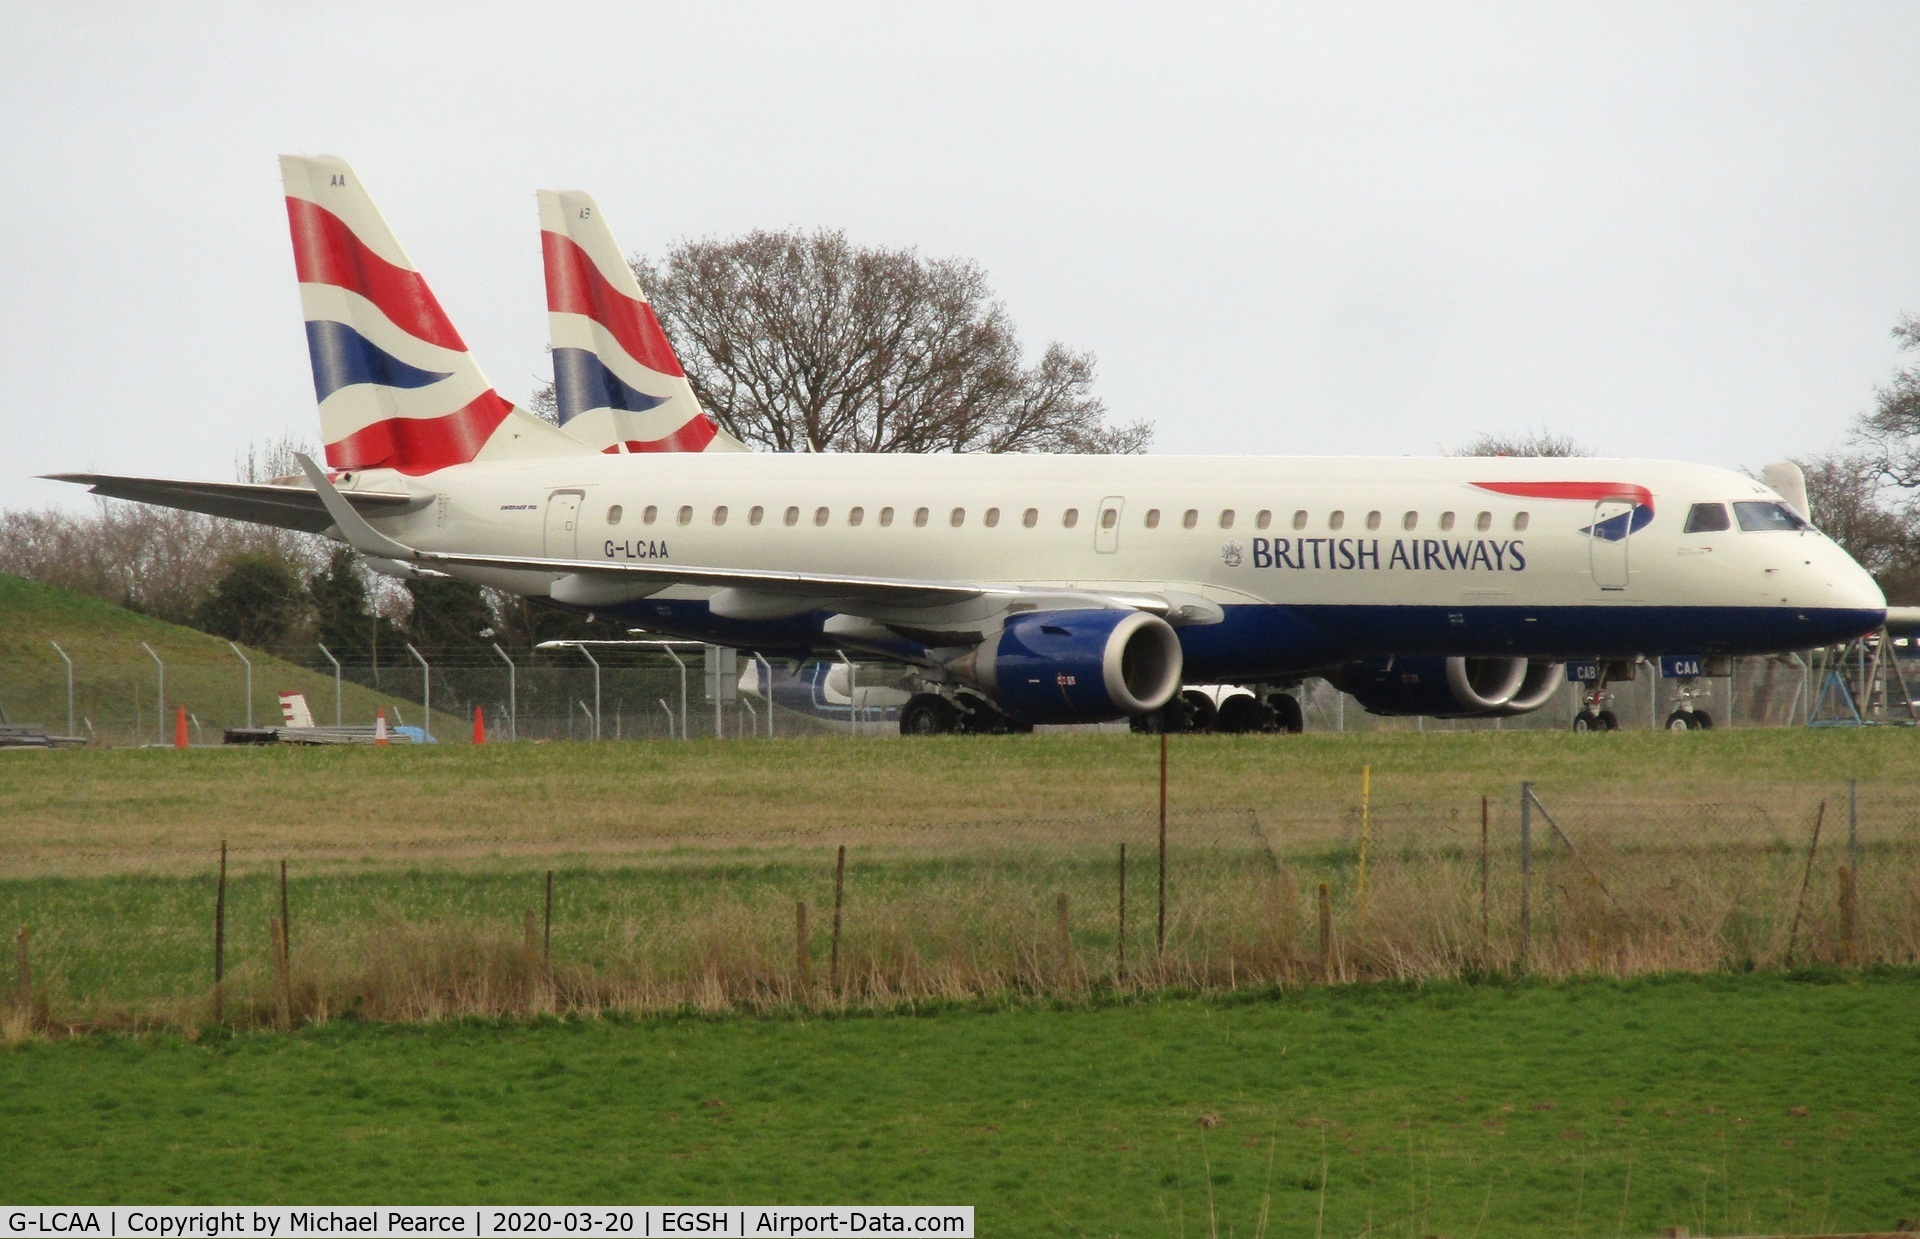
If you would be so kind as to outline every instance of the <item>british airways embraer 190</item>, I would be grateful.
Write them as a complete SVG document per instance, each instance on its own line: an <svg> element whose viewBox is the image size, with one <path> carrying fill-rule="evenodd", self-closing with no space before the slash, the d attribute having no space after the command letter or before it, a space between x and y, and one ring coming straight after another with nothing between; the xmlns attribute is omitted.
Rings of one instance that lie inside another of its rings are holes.
<svg viewBox="0 0 1920 1239"><path fill-rule="evenodd" d="M65 473L99 493L327 534L350 544L385 572L445 574L612 617L658 633L786 656L844 650L916 667L924 689L902 712L903 731L995 729L1152 715L1190 682L1280 689L1312 674L1332 678L1374 712L1467 717L1522 713L1545 704L1564 660L1783 652L1848 640L1880 625L1886 602L1871 577L1778 492L1737 473L1691 464L1633 459L1397 458L775 454L745 452L702 412L657 321L590 197L543 191L540 208L561 426L534 417L496 394L350 168L335 157L281 159L327 463L276 485L241 485Z"/></svg>

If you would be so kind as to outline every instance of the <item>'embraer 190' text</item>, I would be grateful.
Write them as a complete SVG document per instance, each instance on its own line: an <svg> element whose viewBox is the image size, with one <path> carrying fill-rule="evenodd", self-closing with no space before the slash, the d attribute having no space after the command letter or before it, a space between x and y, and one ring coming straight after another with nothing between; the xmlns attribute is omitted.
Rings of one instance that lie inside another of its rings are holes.
<svg viewBox="0 0 1920 1239"><path fill-rule="evenodd" d="M1382 539L1316 537L1271 539L1258 537L1252 539L1252 565L1257 568L1350 570L1466 571L1504 572L1526 570L1523 540L1469 539L1395 539L1383 548Z"/></svg>

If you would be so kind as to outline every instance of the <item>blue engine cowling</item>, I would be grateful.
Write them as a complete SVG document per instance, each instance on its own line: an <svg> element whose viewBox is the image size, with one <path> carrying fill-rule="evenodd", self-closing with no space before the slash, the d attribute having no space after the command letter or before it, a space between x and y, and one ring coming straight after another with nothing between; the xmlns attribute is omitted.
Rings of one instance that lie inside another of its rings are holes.
<svg viewBox="0 0 1920 1239"><path fill-rule="evenodd" d="M1179 640L1166 620L1140 611L1078 610L1022 614L1009 619L1000 633L984 642L949 668L988 695L1012 719L1034 723L1093 722L1147 713L1165 704L1179 689L1183 662Z"/></svg>
<svg viewBox="0 0 1920 1239"><path fill-rule="evenodd" d="M1387 716L1422 715L1445 718L1509 716L1529 712L1545 704L1558 686L1560 664L1523 659L1431 656L1397 656L1384 666L1358 662L1343 668L1338 684L1370 713Z"/></svg>

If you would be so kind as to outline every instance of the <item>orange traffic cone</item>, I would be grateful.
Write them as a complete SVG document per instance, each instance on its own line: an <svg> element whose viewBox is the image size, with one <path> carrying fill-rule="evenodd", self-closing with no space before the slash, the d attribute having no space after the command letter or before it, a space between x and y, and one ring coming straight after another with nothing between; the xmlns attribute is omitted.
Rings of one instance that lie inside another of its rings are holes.
<svg viewBox="0 0 1920 1239"><path fill-rule="evenodd" d="M173 746L177 749L185 749L189 747L188 729L188 716L186 707L182 705L178 707L174 732Z"/></svg>
<svg viewBox="0 0 1920 1239"><path fill-rule="evenodd" d="M486 740L486 733L483 708L475 705L473 721L472 742L477 745L485 744Z"/></svg>
<svg viewBox="0 0 1920 1239"><path fill-rule="evenodd" d="M387 724L383 707L378 707L375 729L374 743L378 746L387 746L389 742Z"/></svg>

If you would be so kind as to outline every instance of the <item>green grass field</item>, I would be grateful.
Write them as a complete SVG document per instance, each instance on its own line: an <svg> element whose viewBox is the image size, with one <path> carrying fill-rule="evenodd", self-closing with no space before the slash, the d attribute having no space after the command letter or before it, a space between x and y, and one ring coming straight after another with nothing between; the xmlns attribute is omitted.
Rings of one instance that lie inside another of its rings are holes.
<svg viewBox="0 0 1920 1239"><path fill-rule="evenodd" d="M974 1203L982 1234L1133 1235L1277 1234L1644 1235L1671 1224L1721 1234L1882 1230L1915 1213L1920 1190L1920 972L1893 970L1854 976L1660 978L1604 983L1342 988L1210 1002L1180 999L1063 1008L933 1009L913 1016L352 1026L208 1039L90 1037L0 1051L0 1197L15 1202L453 1202Z"/></svg>

